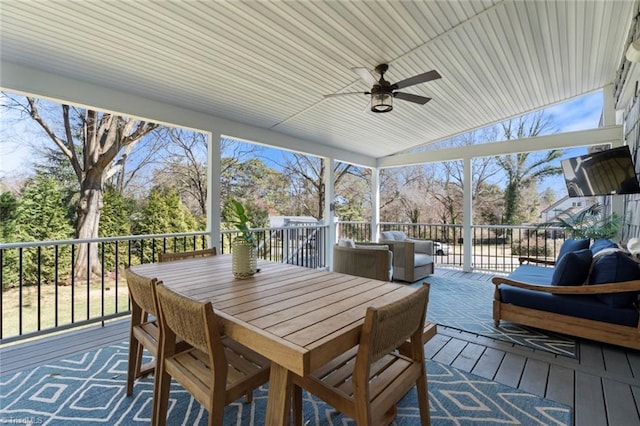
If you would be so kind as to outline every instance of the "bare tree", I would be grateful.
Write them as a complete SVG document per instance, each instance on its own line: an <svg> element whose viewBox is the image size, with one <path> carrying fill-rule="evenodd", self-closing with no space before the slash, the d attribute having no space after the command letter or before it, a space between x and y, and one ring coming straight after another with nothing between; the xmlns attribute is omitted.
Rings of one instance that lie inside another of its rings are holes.
<svg viewBox="0 0 640 426"><path fill-rule="evenodd" d="M295 153L287 157L288 158L281 166L285 175L289 176L292 182L299 194L298 202L303 201L306 207L304 211L298 211L298 214L308 214L319 219L323 217L325 197L325 189L323 179L326 166L324 159L306 155ZM362 171L358 168L346 163L334 162L334 185L338 185L346 175L362 176Z"/></svg>
<svg viewBox="0 0 640 426"><path fill-rule="evenodd" d="M380 200L381 219L384 221L391 221L395 222L400 221L409 220L415 223L419 220L422 205L418 202L422 197L420 188L424 188L424 179L422 166L409 166L399 168L387 169L383 169L380 174Z"/></svg>
<svg viewBox="0 0 640 426"><path fill-rule="evenodd" d="M562 150L555 149L542 153L523 152L496 157L499 165L506 172L507 182L504 197L505 210L504 223L514 224L527 219L526 208L522 202L523 191L546 177L561 174L561 167L552 165L552 162L562 156ZM502 124L502 129L507 140L514 140L537 136L551 128L551 118L542 112L508 121Z"/></svg>
<svg viewBox="0 0 640 426"><path fill-rule="evenodd" d="M441 172L438 179L442 183L434 195L443 206L445 214L441 219L444 223L456 223L461 219L462 205L462 197L464 185L464 166L461 160L443 162L440 168ZM474 207L474 217L484 216L483 206L490 206L495 204L495 197L487 197L495 194L489 189L493 187L487 184L500 170L494 157L477 157L472 160L472 169L471 178L472 182L471 193L472 202ZM497 138L497 132L495 128L488 128L467 133L451 140L450 145L456 147L472 146L483 143L495 142ZM483 203L478 202L483 199Z"/></svg>
<svg viewBox="0 0 640 426"><path fill-rule="evenodd" d="M61 105L62 119L62 134L56 133L53 125L41 116L36 98L26 97L26 103L22 105L31 118L40 126L51 140L70 162L79 184L80 194L76 209L77 213L76 224L76 238L81 239L97 238L101 211L103 204L103 185L106 178L112 174L113 168L118 166L113 161L122 148L134 145L159 125L156 124L92 110L87 110L65 104ZM78 278L87 277L92 273L102 274L96 244L80 244L75 262L75 273Z"/></svg>
<svg viewBox="0 0 640 426"><path fill-rule="evenodd" d="M206 134L184 129L171 128L166 131L166 139L170 142L164 145L166 159L162 168L156 171L154 181L158 182L165 186L175 187L183 201L197 216L206 217L207 211L207 151L208 139Z"/></svg>

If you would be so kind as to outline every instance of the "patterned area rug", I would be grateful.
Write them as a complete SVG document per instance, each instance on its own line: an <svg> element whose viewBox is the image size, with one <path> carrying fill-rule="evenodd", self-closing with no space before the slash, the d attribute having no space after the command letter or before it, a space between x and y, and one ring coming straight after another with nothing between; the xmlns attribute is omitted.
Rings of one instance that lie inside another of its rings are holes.
<svg viewBox="0 0 640 426"><path fill-rule="evenodd" d="M459 278L438 276L437 274L427 277L424 281L430 283L430 294L427 318L431 322L503 341L509 342L573 358L577 357L575 340L567 336L557 334L504 321L501 321L499 328L494 326L493 317L493 297L494 285L488 282ZM422 282L417 282L412 286L420 286Z"/></svg>
<svg viewBox="0 0 640 426"><path fill-rule="evenodd" d="M148 424L150 420L153 380L149 377L137 380L133 396L125 397L128 344L126 342L27 371L0 377L0 423L63 425L101 424L116 425ZM531 425L572 425L572 412L571 408L428 360L429 391L432 425L492 424ZM171 391L168 425L205 425L209 414L175 382ZM267 400L267 386L255 391L253 402L249 404L239 400L225 409L225 425L263 425ZM311 425L334 425L355 424L349 419L344 417L329 406L306 393L304 398L305 423ZM415 389L407 394L399 405L395 425L419 425L419 417Z"/></svg>

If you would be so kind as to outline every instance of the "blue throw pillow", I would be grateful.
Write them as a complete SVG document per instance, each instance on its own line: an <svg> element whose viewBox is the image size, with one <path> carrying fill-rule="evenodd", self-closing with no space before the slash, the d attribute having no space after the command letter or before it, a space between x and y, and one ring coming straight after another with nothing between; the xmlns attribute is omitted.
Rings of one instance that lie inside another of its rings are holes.
<svg viewBox="0 0 640 426"><path fill-rule="evenodd" d="M558 262L566 253L590 248L589 247L590 241L589 239L574 240L576 239L568 239L563 242L558 255L557 260Z"/></svg>
<svg viewBox="0 0 640 426"><path fill-rule="evenodd" d="M640 279L640 265L624 253L620 252L616 252L604 256L594 263L589 280L589 284L601 284L622 282ZM625 292L623 293L614 293L597 295L599 300L611 307L618 308L631 306L637 299L637 292Z"/></svg>
<svg viewBox="0 0 640 426"><path fill-rule="evenodd" d="M588 249L584 249L582 250L569 252L562 256L556 264L552 278L551 285L557 286L570 285L581 285L587 280L592 260L592 252Z"/></svg>
<svg viewBox="0 0 640 426"><path fill-rule="evenodd" d="M601 239L596 239L590 247L593 255L604 249L611 248L618 248L618 245L614 242L608 239L604 238L599 238Z"/></svg>

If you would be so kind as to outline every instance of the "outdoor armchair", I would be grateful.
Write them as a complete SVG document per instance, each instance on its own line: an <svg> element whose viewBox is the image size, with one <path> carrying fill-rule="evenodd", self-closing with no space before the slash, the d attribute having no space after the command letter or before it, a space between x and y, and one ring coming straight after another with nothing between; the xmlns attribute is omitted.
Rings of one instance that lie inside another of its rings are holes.
<svg viewBox="0 0 640 426"><path fill-rule="evenodd" d="M407 238L406 234L401 231L386 231L381 233L381 237L378 243L387 244L391 247L394 254L393 259L393 279L409 282L414 282L434 273L434 256L433 241Z"/></svg>
<svg viewBox="0 0 640 426"><path fill-rule="evenodd" d="M346 242L342 240L333 248L333 271L346 274L386 281L392 281L393 266L392 264L393 258L393 253L391 247L385 244L369 243L360 243Z"/></svg>

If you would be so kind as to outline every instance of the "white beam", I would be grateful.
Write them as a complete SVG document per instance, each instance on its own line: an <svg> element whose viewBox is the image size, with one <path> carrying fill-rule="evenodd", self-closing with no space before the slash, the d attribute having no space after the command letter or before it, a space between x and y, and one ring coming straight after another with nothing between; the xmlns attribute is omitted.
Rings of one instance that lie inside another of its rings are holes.
<svg viewBox="0 0 640 426"><path fill-rule="evenodd" d="M220 180L222 167L221 166L221 136L219 132L214 131L209 134L208 153L207 182L207 229L210 239L209 246L217 247L218 253L223 248L218 246L221 236L221 208L220 204L221 196L221 185Z"/></svg>
<svg viewBox="0 0 640 426"><path fill-rule="evenodd" d="M614 93L614 89L613 84L609 84L603 88L602 93L603 98L602 121L602 126L612 126L616 124L616 115ZM622 138L619 142L622 143Z"/></svg>
<svg viewBox="0 0 640 426"><path fill-rule="evenodd" d="M335 189L334 184L335 180L334 165L334 159L329 157L324 158L325 165L324 169L323 182L325 189L324 212L325 222L328 226L328 233L326 245L326 260L325 264L332 272L333 268L333 247L336 241L335 205Z"/></svg>
<svg viewBox="0 0 640 426"><path fill-rule="evenodd" d="M472 178L472 163L471 158L465 158L463 161L464 184L463 185L463 271L468 272L472 272L472 260L473 252L472 237L473 239L472 230L473 222L472 217L473 213L472 198L472 189L473 185Z"/></svg>
<svg viewBox="0 0 640 426"><path fill-rule="evenodd" d="M384 157L378 159L378 167L385 168L455 160L478 157L496 156L515 153L537 151L594 145L608 143L617 144L621 143L623 135L623 127L614 125L595 129L563 133L498 142L481 144L469 146Z"/></svg>
<svg viewBox="0 0 640 426"><path fill-rule="evenodd" d="M323 157L327 156L346 162L368 167L375 167L375 159L338 148L330 147L307 140L293 137L271 130L249 125L156 101L129 93L73 79L12 63L4 61L0 62L0 87L4 90L59 102L76 104L85 107L138 118L168 125L203 131L214 128L224 135L270 146Z"/></svg>
<svg viewBox="0 0 640 426"><path fill-rule="evenodd" d="M371 171L371 196L372 200L371 223L371 233L370 238L372 242L377 242L379 234L380 212L380 170L374 167Z"/></svg>
<svg viewBox="0 0 640 426"><path fill-rule="evenodd" d="M612 83L603 88L602 94L603 96L603 110L602 125L605 126L615 124L615 109L614 88ZM606 196L602 197L602 202L605 206L609 203L610 213L617 213L620 217L624 217L625 205L625 196L615 195L610 197ZM624 144L623 137L620 140L612 144L612 147L618 147ZM617 236L620 237L621 230Z"/></svg>

